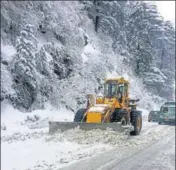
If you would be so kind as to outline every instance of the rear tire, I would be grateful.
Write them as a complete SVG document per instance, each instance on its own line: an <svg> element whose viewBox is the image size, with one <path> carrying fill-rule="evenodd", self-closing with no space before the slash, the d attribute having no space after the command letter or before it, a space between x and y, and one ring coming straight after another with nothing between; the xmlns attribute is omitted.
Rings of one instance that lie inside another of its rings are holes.
<svg viewBox="0 0 176 170"><path fill-rule="evenodd" d="M142 127L142 116L140 111L132 111L131 115L132 113L132 124L134 127L134 131L133 131L129 134L134 135L139 135L141 131Z"/></svg>
<svg viewBox="0 0 176 170"><path fill-rule="evenodd" d="M84 108L81 109L79 109L76 113L74 118L74 122L81 122L83 118L84 113L88 110ZM82 121L85 122L85 120Z"/></svg>

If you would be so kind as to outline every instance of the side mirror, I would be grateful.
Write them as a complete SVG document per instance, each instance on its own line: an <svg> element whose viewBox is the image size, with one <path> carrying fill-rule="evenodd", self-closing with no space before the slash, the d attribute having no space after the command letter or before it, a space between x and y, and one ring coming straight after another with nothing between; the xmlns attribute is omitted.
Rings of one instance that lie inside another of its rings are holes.
<svg viewBox="0 0 176 170"><path fill-rule="evenodd" d="M98 88L98 90L101 90L103 87L101 84Z"/></svg>

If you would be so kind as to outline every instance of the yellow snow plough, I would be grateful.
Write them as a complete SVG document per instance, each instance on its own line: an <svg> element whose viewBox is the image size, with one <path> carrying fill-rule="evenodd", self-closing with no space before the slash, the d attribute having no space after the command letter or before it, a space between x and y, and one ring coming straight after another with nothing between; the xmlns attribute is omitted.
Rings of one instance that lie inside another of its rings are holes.
<svg viewBox="0 0 176 170"><path fill-rule="evenodd" d="M120 78L110 78L105 80L104 87L104 95L95 97L94 95L87 95L87 107L79 109L76 113L73 122L49 122L49 133L53 133L59 130L63 131L74 128L78 126L80 127L80 129L86 130L99 129L106 130L108 127L116 131L124 132L123 131L128 128L131 127L130 133L134 135L139 135L142 127L142 115L141 111L136 110L136 103L140 100L129 99L129 82L122 77Z"/></svg>

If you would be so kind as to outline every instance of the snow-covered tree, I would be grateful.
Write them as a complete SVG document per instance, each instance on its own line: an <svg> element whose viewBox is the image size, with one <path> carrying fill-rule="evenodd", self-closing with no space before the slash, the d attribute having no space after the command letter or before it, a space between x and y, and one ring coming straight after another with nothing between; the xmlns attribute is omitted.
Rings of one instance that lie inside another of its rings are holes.
<svg viewBox="0 0 176 170"><path fill-rule="evenodd" d="M27 24L21 32L21 33L18 39L17 38L16 47L17 53L14 57L12 61L10 66L11 68L11 72L13 79L13 85L17 95L18 104L23 105L24 109L29 109L35 100L36 94L36 90L37 86L36 81L36 72L35 57L35 53L37 49L37 42L34 35L33 25Z"/></svg>
<svg viewBox="0 0 176 170"><path fill-rule="evenodd" d="M80 107L84 107L86 94L91 93L97 93L98 86L103 83L106 73L111 73L116 72L118 76L128 75L130 78L130 84L132 84L132 95L142 99L140 103L142 107L152 108L155 105L151 101L158 103L162 101L160 97L171 99L174 93L173 83L175 80L175 30L171 23L163 21L155 6L145 2L139 1L96 1L55 1L51 2L47 1L27 1L23 3L16 1L2 2L1 23L1 38L3 41L3 45L15 45L17 53L12 56L11 63L2 62L3 84L3 89L1 93L18 107L29 111L35 109L44 108L46 102L50 102L53 106L60 107L67 107L68 109L76 111ZM4 85L8 77L12 77L12 81L10 81L6 89ZM11 93L7 93L8 89L12 89Z"/></svg>

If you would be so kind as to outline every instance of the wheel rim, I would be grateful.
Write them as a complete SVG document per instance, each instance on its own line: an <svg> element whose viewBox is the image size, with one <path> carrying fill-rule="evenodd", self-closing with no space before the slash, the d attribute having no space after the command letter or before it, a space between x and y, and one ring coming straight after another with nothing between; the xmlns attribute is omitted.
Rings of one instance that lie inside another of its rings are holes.
<svg viewBox="0 0 176 170"><path fill-rule="evenodd" d="M124 127L127 123L126 124L126 119L123 117L121 120L122 127L123 125Z"/></svg>
<svg viewBox="0 0 176 170"><path fill-rule="evenodd" d="M137 129L140 130L141 128L141 120L139 116L137 119Z"/></svg>

